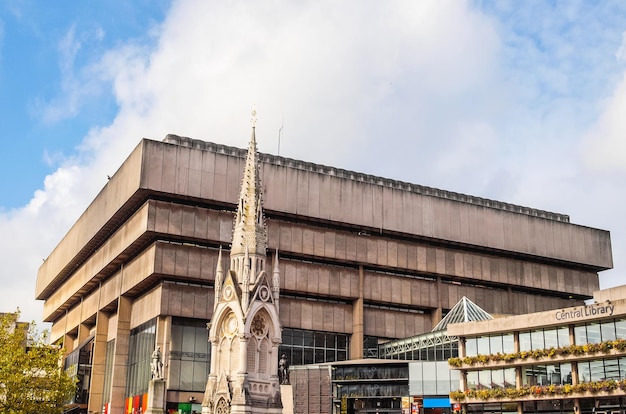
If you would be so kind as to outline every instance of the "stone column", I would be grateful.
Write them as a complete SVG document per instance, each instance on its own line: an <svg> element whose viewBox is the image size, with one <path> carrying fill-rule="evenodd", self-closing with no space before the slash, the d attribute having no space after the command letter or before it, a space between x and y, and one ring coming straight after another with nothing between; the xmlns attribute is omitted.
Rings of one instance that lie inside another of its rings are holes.
<svg viewBox="0 0 626 414"><path fill-rule="evenodd" d="M103 405L104 394L110 390L103 390L104 382L106 359L106 353L108 332L109 316L102 311L98 311L96 315L96 320L94 344L92 360L92 368L88 408L88 412L100 412Z"/></svg>
<svg viewBox="0 0 626 414"><path fill-rule="evenodd" d="M249 334L241 333L239 336L239 340L240 346L239 350L240 354L239 356L240 362L239 360L240 365L239 374L247 374L248 370L247 363L248 344ZM258 358L255 357L255 361L258 361ZM256 367L252 367L253 371Z"/></svg>
<svg viewBox="0 0 626 414"><path fill-rule="evenodd" d="M364 297L363 289L364 281L364 275L363 266L359 266L359 279L358 298L353 303L353 331L350 343L350 359L358 359L363 358L364 349L364 311L363 307Z"/></svg>
<svg viewBox="0 0 626 414"><path fill-rule="evenodd" d="M125 406L125 397L127 370L127 365L129 349L130 321L132 306L131 298L121 296L118 300L116 336L114 358L112 372L111 409L111 413L120 413L124 412Z"/></svg>

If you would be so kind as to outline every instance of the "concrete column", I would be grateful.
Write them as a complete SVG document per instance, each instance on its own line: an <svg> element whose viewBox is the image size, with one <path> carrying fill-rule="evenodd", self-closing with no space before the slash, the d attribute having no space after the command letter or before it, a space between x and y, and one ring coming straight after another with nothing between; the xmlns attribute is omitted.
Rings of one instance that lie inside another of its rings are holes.
<svg viewBox="0 0 626 414"><path fill-rule="evenodd" d="M106 358L106 352L108 332L109 318L107 314L99 310L96 315L96 319L94 343L92 359L92 365L91 382L89 388L89 393L88 412L100 412L102 408L103 404L105 390L104 389L104 382Z"/></svg>
<svg viewBox="0 0 626 414"><path fill-rule="evenodd" d="M116 330L116 337L114 357L112 372L111 409L111 413L120 413L124 412L125 404L125 396L127 372L127 366L129 350L130 323L132 306L131 299L122 296L118 298L118 314Z"/></svg>
<svg viewBox="0 0 626 414"><path fill-rule="evenodd" d="M441 321L443 312L442 309L442 304L441 291L442 293L441 284L441 278L437 276L436 290L437 288L437 308L431 311L431 325L433 328Z"/></svg>
<svg viewBox="0 0 626 414"><path fill-rule="evenodd" d="M358 298L353 303L353 331L350 344L350 359L358 359L363 358L364 350L364 311L363 306L364 298L364 273L363 266L359 266L359 277Z"/></svg>

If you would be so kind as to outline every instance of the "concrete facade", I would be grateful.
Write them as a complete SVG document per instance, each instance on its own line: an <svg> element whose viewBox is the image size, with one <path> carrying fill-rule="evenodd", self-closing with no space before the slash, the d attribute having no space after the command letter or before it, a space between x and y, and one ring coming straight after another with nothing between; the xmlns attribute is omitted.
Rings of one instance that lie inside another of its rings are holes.
<svg viewBox="0 0 626 414"><path fill-rule="evenodd" d="M428 332L462 296L467 296L491 314L520 314L580 305L598 289L598 272L613 267L609 232L569 223L567 216L270 155L260 155L269 251L280 251L281 296L280 321L284 328L350 334L350 359L362 358L364 340L369 337L382 341ZM109 398L111 410L124 409L130 332L147 321L156 320L155 340L167 359L173 318L211 321L214 304L213 284L219 248L229 251L246 150L170 135L162 142L143 139L39 268L35 296L44 302L44 320L52 323L51 340L62 341L69 351L90 335L94 335L89 411L100 412L103 399ZM166 401L202 400L202 392L185 392L168 387ZM115 339L111 374L106 374L106 345ZM113 375L109 388L104 390L106 375Z"/></svg>

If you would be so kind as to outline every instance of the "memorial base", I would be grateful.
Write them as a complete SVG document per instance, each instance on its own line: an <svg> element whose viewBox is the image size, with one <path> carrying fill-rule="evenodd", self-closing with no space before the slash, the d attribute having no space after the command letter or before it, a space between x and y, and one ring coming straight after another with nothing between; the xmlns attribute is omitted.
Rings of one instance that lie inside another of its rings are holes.
<svg viewBox="0 0 626 414"><path fill-rule="evenodd" d="M165 379L154 379L149 382L148 395L148 407L146 411L143 412L146 414L165 414Z"/></svg>

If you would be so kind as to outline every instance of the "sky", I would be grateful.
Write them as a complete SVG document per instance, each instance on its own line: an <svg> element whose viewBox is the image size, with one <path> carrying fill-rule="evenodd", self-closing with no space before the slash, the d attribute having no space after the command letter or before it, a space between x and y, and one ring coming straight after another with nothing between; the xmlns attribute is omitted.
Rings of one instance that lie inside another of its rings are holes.
<svg viewBox="0 0 626 414"><path fill-rule="evenodd" d="M169 133L245 148L249 139L251 105L256 106L258 150L268 153L569 215L572 223L611 231L614 269L600 273L601 289L624 284L626 261L626 1L608 1L351 0L289 1L45 0L7 0L0 3L0 287L2 311L22 310L22 321L41 321L43 304L33 298L38 267L142 138L161 140Z"/></svg>

